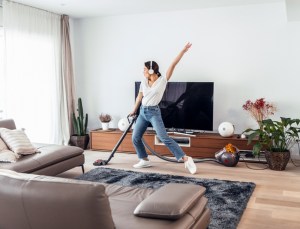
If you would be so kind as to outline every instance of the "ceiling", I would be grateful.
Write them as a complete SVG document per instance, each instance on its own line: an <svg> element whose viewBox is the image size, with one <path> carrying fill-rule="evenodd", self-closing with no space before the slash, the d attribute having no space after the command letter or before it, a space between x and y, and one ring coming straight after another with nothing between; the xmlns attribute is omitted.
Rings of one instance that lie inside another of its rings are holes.
<svg viewBox="0 0 300 229"><path fill-rule="evenodd" d="M127 14L132 14L156 12L172 11L205 8L229 6L242 5L256 4L277 2L281 2L285 0L14 0L12 1L60 14L66 14L74 18L79 18L92 17Z"/></svg>

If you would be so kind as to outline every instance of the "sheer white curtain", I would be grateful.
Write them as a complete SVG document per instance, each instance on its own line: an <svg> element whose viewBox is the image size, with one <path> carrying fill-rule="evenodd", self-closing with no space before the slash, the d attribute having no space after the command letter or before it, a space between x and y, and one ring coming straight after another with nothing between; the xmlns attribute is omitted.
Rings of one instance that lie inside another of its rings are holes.
<svg viewBox="0 0 300 229"><path fill-rule="evenodd" d="M35 142L66 144L69 138L68 125L63 85L63 81L61 75L61 38L60 15L55 14L34 8L11 2L3 1L3 19L5 42L5 98L4 113L5 117L14 118L18 127L23 127L31 140Z"/></svg>

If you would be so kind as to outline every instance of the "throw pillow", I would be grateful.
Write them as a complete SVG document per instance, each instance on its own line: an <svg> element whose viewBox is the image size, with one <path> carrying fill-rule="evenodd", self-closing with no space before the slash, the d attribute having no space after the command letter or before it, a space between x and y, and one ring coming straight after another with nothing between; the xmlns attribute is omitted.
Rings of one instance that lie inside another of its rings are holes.
<svg viewBox="0 0 300 229"><path fill-rule="evenodd" d="M10 150L20 155L26 155L35 153L38 151L32 144L23 130L16 130L18 129L12 130L4 128L0 128L0 135L3 140L6 144Z"/></svg>
<svg viewBox="0 0 300 229"><path fill-rule="evenodd" d="M204 209L206 205L207 199L202 199L206 189L201 186L192 184L170 183L160 188L146 198L136 207L134 211L134 215L141 217L151 218L170 219L178 219L191 209L201 199L204 204L200 205Z"/></svg>
<svg viewBox="0 0 300 229"><path fill-rule="evenodd" d="M0 163L13 163L17 161L17 160L20 156L12 151L7 149L4 149L0 151Z"/></svg>
<svg viewBox="0 0 300 229"><path fill-rule="evenodd" d="M9 150L7 146L4 141L3 141L1 137L0 140L0 163L12 163L16 162L16 161L19 157L19 155L14 153L13 151Z"/></svg>
<svg viewBox="0 0 300 229"><path fill-rule="evenodd" d="M7 149L8 149L8 148L4 141L0 138L0 151Z"/></svg>

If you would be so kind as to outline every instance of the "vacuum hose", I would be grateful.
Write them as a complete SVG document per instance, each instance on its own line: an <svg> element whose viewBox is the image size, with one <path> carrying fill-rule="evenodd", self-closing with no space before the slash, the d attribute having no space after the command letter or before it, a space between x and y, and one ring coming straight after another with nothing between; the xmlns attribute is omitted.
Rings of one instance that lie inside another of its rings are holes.
<svg viewBox="0 0 300 229"><path fill-rule="evenodd" d="M175 159L169 157L163 156L154 151L145 141L142 137L142 141L145 147L154 155L158 157L163 160L165 160L171 162L179 163L183 163L185 161L179 161ZM224 164L222 163L216 159L212 158L204 158L202 159L193 159L195 163L197 163L211 161L221 164Z"/></svg>

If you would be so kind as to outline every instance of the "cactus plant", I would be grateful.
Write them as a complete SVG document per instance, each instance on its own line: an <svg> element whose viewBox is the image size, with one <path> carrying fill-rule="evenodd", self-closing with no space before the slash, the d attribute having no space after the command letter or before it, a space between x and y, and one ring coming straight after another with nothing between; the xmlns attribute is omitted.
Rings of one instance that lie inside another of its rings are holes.
<svg viewBox="0 0 300 229"><path fill-rule="evenodd" d="M78 98L78 107L77 112L78 110L78 114L77 118L75 114L74 111L72 116L73 118L73 125L75 134L79 136L83 136L86 135L87 131L88 118L88 114L86 114L84 118L83 113L83 109L82 102L81 98Z"/></svg>

